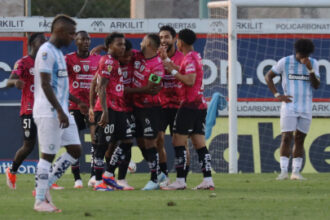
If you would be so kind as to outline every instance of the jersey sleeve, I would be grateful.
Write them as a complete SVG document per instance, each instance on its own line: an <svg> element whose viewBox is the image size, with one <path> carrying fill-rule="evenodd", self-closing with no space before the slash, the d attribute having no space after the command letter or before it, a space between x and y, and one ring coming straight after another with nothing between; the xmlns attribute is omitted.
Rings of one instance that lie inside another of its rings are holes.
<svg viewBox="0 0 330 220"><path fill-rule="evenodd" d="M185 74L196 74L197 70L197 63L195 59L191 59L191 57L189 60L188 58L184 64L184 68Z"/></svg>
<svg viewBox="0 0 330 220"><path fill-rule="evenodd" d="M312 59L312 63L313 69L315 72L315 76L319 79L320 79L319 66L318 61L314 59Z"/></svg>
<svg viewBox="0 0 330 220"><path fill-rule="evenodd" d="M48 51L43 48L42 50L38 52L38 60L39 72L45 73L52 74L53 68L54 63L55 65L55 58L53 54L49 51Z"/></svg>
<svg viewBox="0 0 330 220"><path fill-rule="evenodd" d="M117 68L118 70L118 67L115 62L106 63L107 59L101 59L100 64L100 69L99 73L101 76L102 77L109 79L111 74L116 71Z"/></svg>
<svg viewBox="0 0 330 220"><path fill-rule="evenodd" d="M273 66L271 70L273 72L277 75L281 75L284 71L285 58L283 58L279 60L276 64L276 65Z"/></svg>
<svg viewBox="0 0 330 220"><path fill-rule="evenodd" d="M24 71L24 65L21 59L19 61L18 59L15 63L14 67L12 71L13 74L15 74L20 77L23 75Z"/></svg>
<svg viewBox="0 0 330 220"><path fill-rule="evenodd" d="M156 75L162 78L164 77L165 73L165 71L162 63L158 63L158 65L157 65L153 68L151 72Z"/></svg>

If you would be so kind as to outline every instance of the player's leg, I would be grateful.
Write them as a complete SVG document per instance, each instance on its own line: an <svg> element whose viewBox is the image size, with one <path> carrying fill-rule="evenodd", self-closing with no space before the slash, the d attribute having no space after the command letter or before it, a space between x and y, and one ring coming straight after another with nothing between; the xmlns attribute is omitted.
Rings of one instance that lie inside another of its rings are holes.
<svg viewBox="0 0 330 220"><path fill-rule="evenodd" d="M90 178L88 182L88 186L91 187L93 187L95 184L95 172L94 168L95 160L95 151L96 145L95 136L96 124L94 123L90 123L89 121L89 126L91 138L91 165Z"/></svg>
<svg viewBox="0 0 330 220"><path fill-rule="evenodd" d="M162 108L161 110L160 125L160 130L157 137L157 151L159 155L159 161L160 171L162 172L168 177L167 161L167 157L165 147L165 135L166 129L170 122L170 109L166 108Z"/></svg>
<svg viewBox="0 0 330 220"><path fill-rule="evenodd" d="M56 212L57 208L53 204L49 192L50 187L49 182L50 182L51 174L52 161L54 160L56 154L60 147L61 141L61 136L63 132L63 129L60 129L59 122L56 118L36 118L35 122L37 126L38 134L38 138L41 151L41 156L37 166L37 170L35 178L36 184L36 192L34 208L37 211Z"/></svg>
<svg viewBox="0 0 330 220"><path fill-rule="evenodd" d="M21 148L17 151L13 160L12 166L11 169L7 168L6 173L7 183L8 187L12 189L16 189L16 174L18 169L23 162L29 154L33 151L36 141L37 130L32 115L25 115L21 116L24 139L23 144Z"/></svg>
<svg viewBox="0 0 330 220"><path fill-rule="evenodd" d="M146 151L146 156L150 171L150 180L145 186L142 190L153 190L159 188L159 182L165 179L165 175L161 176L159 168L159 155L156 148L157 144L157 138L159 130L160 124L159 125L160 119L160 107L155 107L153 108L149 108L143 109L143 125L142 130L143 128L144 143Z"/></svg>
<svg viewBox="0 0 330 220"><path fill-rule="evenodd" d="M294 138L293 156L292 167L292 172L291 179L296 180L305 180L305 178L301 176L300 171L302 167L303 160L304 154L304 144L305 138L309 129L311 121L311 118L304 118L300 117L298 118L297 129Z"/></svg>
<svg viewBox="0 0 330 220"><path fill-rule="evenodd" d="M79 158L76 163L72 164L71 169L72 173L74 177L75 182L74 184L74 188L81 188L83 187L81 178L80 173L80 167ZM81 114L82 113L78 110L73 110L69 113L73 116L77 126L78 131L80 132L86 128L85 116Z"/></svg>
<svg viewBox="0 0 330 220"><path fill-rule="evenodd" d="M174 122L173 129L174 135L173 133L172 142L174 147L175 153L175 166L177 174L176 181L166 187L162 187L162 189L169 190L186 189L185 175L186 177L187 154L186 148L185 146L189 135L189 131L193 129L194 116L192 114L190 110L181 107L178 111Z"/></svg>
<svg viewBox="0 0 330 220"><path fill-rule="evenodd" d="M293 133L296 129L297 123L297 117L293 116L286 116L282 114L281 115L281 120L280 118L282 136L281 134L280 156L280 164L281 172L276 179L279 180L283 180L288 179L288 169L289 161L291 153L291 145L293 138Z"/></svg>

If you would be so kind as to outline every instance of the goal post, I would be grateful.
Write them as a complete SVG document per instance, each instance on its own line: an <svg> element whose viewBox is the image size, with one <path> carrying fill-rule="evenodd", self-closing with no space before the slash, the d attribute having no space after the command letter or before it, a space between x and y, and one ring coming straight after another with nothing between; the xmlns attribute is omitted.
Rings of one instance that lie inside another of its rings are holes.
<svg viewBox="0 0 330 220"><path fill-rule="evenodd" d="M238 134L237 130L238 126L237 121L237 82L237 50L237 11L238 7L253 8L265 8L269 7L284 8L321 8L323 7L330 8L330 0L291 0L287 1L283 0L230 0L226 1L217 1L209 2L207 5L209 9L225 9L228 14L226 19L228 28L227 30L228 44L228 133L229 155L229 160L228 173L238 173Z"/></svg>

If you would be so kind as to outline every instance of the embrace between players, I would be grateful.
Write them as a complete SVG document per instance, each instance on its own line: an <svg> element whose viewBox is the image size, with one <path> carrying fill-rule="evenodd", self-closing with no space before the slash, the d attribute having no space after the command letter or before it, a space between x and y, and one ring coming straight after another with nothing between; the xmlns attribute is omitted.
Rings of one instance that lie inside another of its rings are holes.
<svg viewBox="0 0 330 220"><path fill-rule="evenodd" d="M41 157L37 166L34 210L44 212L60 212L53 203L49 191L51 185L64 174L65 170L71 165L77 185L81 185L78 160L81 150L78 130L84 129L87 121L93 137L93 175L95 175L94 190L109 191L116 189L133 189L125 180L128 164L130 160L133 137L135 137L143 155L150 167L150 179L142 190L153 190L161 188L165 190L185 189L189 162L189 152L187 148L187 140L189 136L198 154L204 178L202 183L193 189L215 189L211 174L211 158L206 146L204 135L205 119L207 106L203 94L203 73L201 56L192 48L197 36L189 29L180 30L175 50L176 33L172 27L164 26L158 34L147 34L141 43L141 51L132 50L130 42L120 33L112 33L105 40L105 47L107 54L103 56L89 54L90 39L88 33L82 31L75 33L76 22L66 15L59 15L53 20L50 39L46 43L43 34L33 35L41 41L35 49L40 51L30 54L29 58L34 65L33 77L28 80L34 87L34 97L30 94L29 112L31 123L35 123L41 150ZM164 133L169 124L173 138L177 175L173 183L169 183L164 146ZM33 148L32 142L18 160L15 156L15 167L7 170L7 184L15 189L17 168ZM59 48L69 45L75 37L78 51L65 57ZM25 84L22 76L18 74L8 81L19 88L23 88L23 97ZM60 146L64 146L67 150L51 165ZM114 178L114 170L119 166L119 183ZM104 157L106 157L106 169L103 173ZM37 43L30 39L30 46ZM26 138L24 144L21 149L26 149ZM23 121L25 114L21 112Z"/></svg>

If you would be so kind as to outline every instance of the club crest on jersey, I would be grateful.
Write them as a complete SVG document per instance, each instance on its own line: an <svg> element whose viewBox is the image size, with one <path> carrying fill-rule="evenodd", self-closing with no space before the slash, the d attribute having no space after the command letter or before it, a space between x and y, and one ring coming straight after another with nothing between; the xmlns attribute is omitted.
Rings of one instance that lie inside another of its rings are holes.
<svg viewBox="0 0 330 220"><path fill-rule="evenodd" d="M81 68L79 65L74 65L73 67L73 71L77 73L80 72Z"/></svg>
<svg viewBox="0 0 330 220"><path fill-rule="evenodd" d="M88 72L90 67L88 66L90 65L83 65L83 68L85 72Z"/></svg>
<svg viewBox="0 0 330 220"><path fill-rule="evenodd" d="M33 67L29 69L29 71L30 75L34 75L34 67Z"/></svg>
<svg viewBox="0 0 330 220"><path fill-rule="evenodd" d="M135 69L139 69L139 68L141 64L141 62L139 61L135 61L134 63L134 67Z"/></svg>
<svg viewBox="0 0 330 220"><path fill-rule="evenodd" d="M42 59L45 60L46 60L48 56L47 52L43 52L42 55Z"/></svg>
<svg viewBox="0 0 330 220"><path fill-rule="evenodd" d="M122 73L121 68L118 68L118 75L122 75Z"/></svg>
<svg viewBox="0 0 330 220"><path fill-rule="evenodd" d="M108 72L110 73L112 69L112 66L110 65L108 65Z"/></svg>

